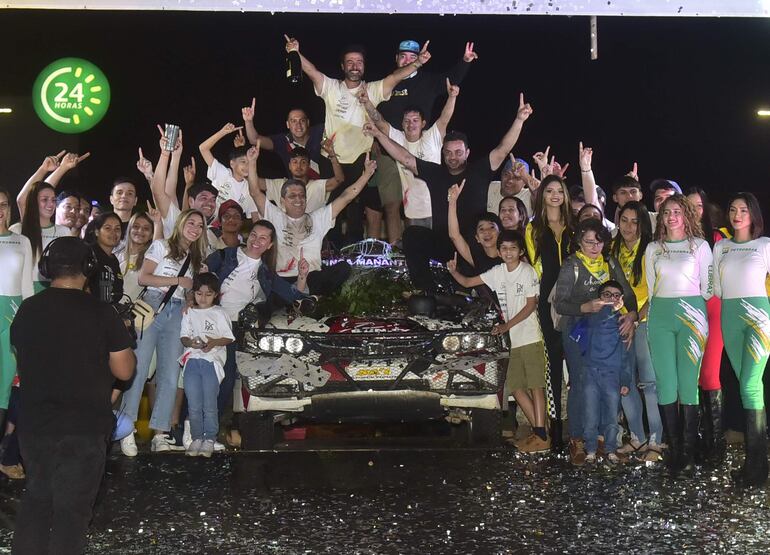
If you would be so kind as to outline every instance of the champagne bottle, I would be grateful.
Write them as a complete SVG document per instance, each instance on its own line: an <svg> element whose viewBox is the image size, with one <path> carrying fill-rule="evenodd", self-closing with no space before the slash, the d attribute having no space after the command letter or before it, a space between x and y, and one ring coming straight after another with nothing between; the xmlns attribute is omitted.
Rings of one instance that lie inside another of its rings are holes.
<svg viewBox="0 0 770 555"><path fill-rule="evenodd" d="M299 54L297 51L291 51L287 53L286 60L286 79L292 84L298 84L302 82L302 73L301 62Z"/></svg>

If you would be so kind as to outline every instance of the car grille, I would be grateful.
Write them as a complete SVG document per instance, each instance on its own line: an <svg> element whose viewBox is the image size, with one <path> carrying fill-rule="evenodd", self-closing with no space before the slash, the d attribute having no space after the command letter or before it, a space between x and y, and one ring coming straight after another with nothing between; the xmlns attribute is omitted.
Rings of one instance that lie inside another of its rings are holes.
<svg viewBox="0 0 770 555"><path fill-rule="evenodd" d="M427 355L432 351L434 338L432 334L388 336L387 340L383 340L381 335L373 334L313 334L308 337L308 341L314 350L320 351L322 360L335 359L349 359L361 357L384 356L397 357Z"/></svg>

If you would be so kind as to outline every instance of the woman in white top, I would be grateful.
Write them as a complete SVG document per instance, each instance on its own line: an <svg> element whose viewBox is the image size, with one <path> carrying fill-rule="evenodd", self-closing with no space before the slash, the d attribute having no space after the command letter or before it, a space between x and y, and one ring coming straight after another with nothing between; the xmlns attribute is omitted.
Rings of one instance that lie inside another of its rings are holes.
<svg viewBox="0 0 770 555"><path fill-rule="evenodd" d="M145 254L155 238L162 238L162 232L160 237L155 234L156 226L152 219L145 213L135 213L128 222L125 244L124 248L116 253L124 281L124 291L133 301L137 299L143 288L138 282L139 273L144 261Z"/></svg>
<svg viewBox="0 0 770 555"><path fill-rule="evenodd" d="M132 386L124 395L122 409L126 416L136 421L139 404L153 354L157 348L156 396L149 427L156 431L151 447L153 451L168 451L173 440L167 435L174 406L180 368L178 360L183 350L179 338L183 305L185 300L185 290L192 289L192 277L201 270L207 246L204 215L200 211L192 209L183 211L178 218L171 237L167 240L155 240L145 253L137 284L148 287L144 298L157 312L152 324L140 335L136 348L137 370ZM173 294L163 303L171 288L175 288Z"/></svg>
<svg viewBox="0 0 770 555"><path fill-rule="evenodd" d="M71 236L70 230L64 226L54 224L52 219L56 209L56 196L54 187L42 180L33 184L28 194L25 198L25 204L21 221L14 224L9 228L11 232L26 236L29 240L33 257L32 274L33 285L35 294L48 286L49 282L39 275L37 264L42 253L50 242L59 237Z"/></svg>
<svg viewBox="0 0 770 555"><path fill-rule="evenodd" d="M703 238L703 231L694 205L682 194L675 194L664 201L660 208L655 234L655 241L649 244L645 252L645 268L649 297L648 338L664 428L670 448L670 455L667 462L672 475L692 467L698 424L698 382L700 366L708 334L706 300L712 296L713 257L708 244ZM679 418L678 401L683 418Z"/></svg>
<svg viewBox="0 0 770 555"><path fill-rule="evenodd" d="M741 483L751 486L762 486L767 479L768 469L766 423L763 393L763 376L770 352L770 306L764 281L770 271L770 238L763 237L763 219L758 201L752 193L739 193L730 200L728 215L732 239L724 239L714 245L715 294L722 298L722 331L725 348L740 384L741 401L745 412L746 428L744 445L746 454L743 469L734 477Z"/></svg>

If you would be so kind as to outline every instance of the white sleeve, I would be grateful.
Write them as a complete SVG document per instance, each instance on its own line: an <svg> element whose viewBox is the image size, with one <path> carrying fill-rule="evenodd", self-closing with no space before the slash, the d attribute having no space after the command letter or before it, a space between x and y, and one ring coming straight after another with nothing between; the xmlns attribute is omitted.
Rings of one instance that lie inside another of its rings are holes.
<svg viewBox="0 0 770 555"><path fill-rule="evenodd" d="M656 243L650 243L647 247L644 255L646 279L648 291L648 298L652 298L656 290L655 270L654 265L652 260L653 256L652 256L656 248Z"/></svg>
<svg viewBox="0 0 770 555"><path fill-rule="evenodd" d="M767 274L770 274L770 239L763 239L763 244L762 253L765 264L765 269Z"/></svg>
<svg viewBox="0 0 770 555"><path fill-rule="evenodd" d="M524 285L526 298L532 297L539 296L540 292L540 281L535 270L531 266L527 265L526 270L524 277L525 281Z"/></svg>
<svg viewBox="0 0 770 555"><path fill-rule="evenodd" d="M332 216L332 204L326 204L326 205L314 211L310 214L313 221L314 228L313 233L316 234L316 229L320 230L318 233L325 235L327 231L334 226L335 220Z"/></svg>
<svg viewBox="0 0 770 555"><path fill-rule="evenodd" d="M266 195L268 201L271 201L278 205L280 201L280 190L286 180L284 179L265 179L266 187L265 195Z"/></svg>
<svg viewBox="0 0 770 555"><path fill-rule="evenodd" d="M314 85L314 91L317 96L321 97L325 100L329 93L329 89L334 85L336 80L330 78L323 73L323 78L322 87L320 91L316 90Z"/></svg>
<svg viewBox="0 0 770 555"><path fill-rule="evenodd" d="M721 276L719 272L721 258L723 254L723 250L721 244L725 240L718 242L714 245L713 258L713 270L714 272L713 277L714 295L720 298L722 297L721 282Z"/></svg>
<svg viewBox="0 0 770 555"><path fill-rule="evenodd" d="M403 147L405 147L406 143L406 139L405 134L401 131L390 125L389 132L389 138Z"/></svg>
<svg viewBox="0 0 770 555"><path fill-rule="evenodd" d="M220 334L220 338L225 338L235 340L232 330L232 324L230 319L224 309L220 309L218 312L218 326Z"/></svg>
<svg viewBox="0 0 770 555"><path fill-rule="evenodd" d="M497 291L500 287L500 281L498 273L499 266L495 266L489 270L479 275L478 277L481 278L485 285L494 291Z"/></svg>
<svg viewBox="0 0 770 555"><path fill-rule="evenodd" d="M195 334L192 324L191 316L192 308L182 315L180 333L180 338L185 337L194 338Z"/></svg>
<svg viewBox="0 0 770 555"><path fill-rule="evenodd" d="M283 223L284 213L272 203L266 201L265 206L265 210L263 215L265 219L271 222L276 228L283 227Z"/></svg>
<svg viewBox="0 0 770 555"><path fill-rule="evenodd" d="M382 102L390 99L390 94L385 98L384 91L384 80L379 80L372 83L367 83L367 91L372 103L376 106Z"/></svg>
<svg viewBox="0 0 770 555"><path fill-rule="evenodd" d="M212 165L208 167L207 174L207 178L211 181L213 186L219 190L223 179L226 179L229 173L229 169L219 162L218 160L214 159Z"/></svg>
<svg viewBox="0 0 770 555"><path fill-rule="evenodd" d="M176 220L181 213L181 211L177 205L171 202L168 209L166 216L162 219L163 233L165 238L169 238L173 232L175 226Z"/></svg>
<svg viewBox="0 0 770 555"><path fill-rule="evenodd" d="M21 235L21 241L24 257L23 267L21 279L21 285L22 297L25 299L34 295L33 282L33 260L31 246L29 239L25 236Z"/></svg>
<svg viewBox="0 0 770 555"><path fill-rule="evenodd" d="M714 270L713 255L708 243L704 240L700 245L698 249L697 257L699 265L700 281L701 294L706 301L713 296L714 292L713 284L714 280L713 272Z"/></svg>
<svg viewBox="0 0 770 555"><path fill-rule="evenodd" d="M147 250L145 254L145 259L147 259L158 264L162 261L166 254L166 246L165 241L161 240L155 240Z"/></svg>
<svg viewBox="0 0 770 555"><path fill-rule="evenodd" d="M255 212L259 213L258 208L251 194L247 191L245 195L245 200L241 208L243 209L247 219L252 219L252 214ZM266 205L270 203L266 201Z"/></svg>

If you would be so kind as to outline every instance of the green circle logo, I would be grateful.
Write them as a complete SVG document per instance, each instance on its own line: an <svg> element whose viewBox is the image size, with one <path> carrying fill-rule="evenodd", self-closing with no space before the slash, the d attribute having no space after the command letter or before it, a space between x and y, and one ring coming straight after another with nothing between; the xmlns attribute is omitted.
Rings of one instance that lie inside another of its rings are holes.
<svg viewBox="0 0 770 555"><path fill-rule="evenodd" d="M62 58L48 65L38 76L33 87L33 103L35 111L39 117L47 126L56 131L71 134L81 133L94 127L106 114L110 101L110 88L106 77L100 69L89 61L78 58Z"/></svg>

